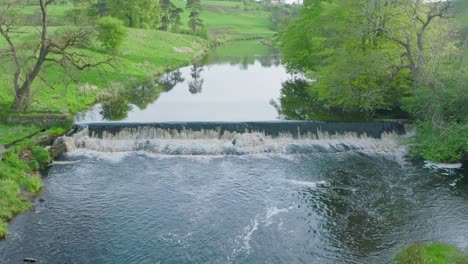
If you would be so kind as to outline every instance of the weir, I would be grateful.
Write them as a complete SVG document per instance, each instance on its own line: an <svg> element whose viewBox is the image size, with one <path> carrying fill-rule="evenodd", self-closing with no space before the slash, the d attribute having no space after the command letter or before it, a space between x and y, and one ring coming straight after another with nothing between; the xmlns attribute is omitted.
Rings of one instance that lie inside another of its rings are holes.
<svg viewBox="0 0 468 264"><path fill-rule="evenodd" d="M78 149L85 149L102 152L117 152L142 151L167 155L236 155L269 153L290 154L299 154L323 152L339 152L353 150L375 150L379 151L394 150L399 147L396 139L406 131L402 122L344 123L334 123L307 121L276 121L274 122L189 122L167 123L97 123L76 125L75 131L64 137L63 141L68 152L72 152Z"/></svg>
<svg viewBox="0 0 468 264"><path fill-rule="evenodd" d="M90 134L96 137L102 137L103 133L109 133L114 135L124 131L137 133L148 129L164 131L168 133L181 133L191 131L191 132L212 131L221 138L224 134L241 133L261 133L266 136L276 137L288 134L295 138L310 137L314 135L324 134L334 135L338 136L352 133L358 136L364 136L375 138L381 138L384 133L392 133L400 135L405 133L404 121L368 122L357 123L345 122L330 122L308 121L267 121L263 122L173 122L151 123L100 123L80 124L76 125L75 132L87 128Z"/></svg>

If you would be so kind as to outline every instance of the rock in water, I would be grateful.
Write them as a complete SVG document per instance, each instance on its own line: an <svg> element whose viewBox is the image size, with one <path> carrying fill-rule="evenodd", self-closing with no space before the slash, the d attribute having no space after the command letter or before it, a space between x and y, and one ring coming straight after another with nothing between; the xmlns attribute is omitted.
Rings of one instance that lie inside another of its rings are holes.
<svg viewBox="0 0 468 264"><path fill-rule="evenodd" d="M50 152L52 159L56 159L61 155L66 152L67 148L66 147L65 141L63 137L61 137L54 140L53 144L50 149Z"/></svg>
<svg viewBox="0 0 468 264"><path fill-rule="evenodd" d="M28 263L36 263L37 261L37 259L31 258L25 258L24 257L23 262Z"/></svg>

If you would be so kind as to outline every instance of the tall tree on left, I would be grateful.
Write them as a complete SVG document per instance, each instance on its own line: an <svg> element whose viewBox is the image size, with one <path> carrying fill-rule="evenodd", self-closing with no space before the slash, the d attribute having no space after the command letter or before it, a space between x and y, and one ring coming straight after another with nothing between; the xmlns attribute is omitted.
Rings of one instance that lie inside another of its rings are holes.
<svg viewBox="0 0 468 264"><path fill-rule="evenodd" d="M80 28L66 28L62 30L57 30L53 33L49 35L48 26L48 15L47 10L49 5L55 1L51 0L38 0L38 6L40 9L41 19L37 29L38 37L31 42L20 41L20 35L24 34L18 30L22 22L21 7L21 1L15 0L8 0L0 5L0 34L6 42L6 48L0 50L0 59L6 62L11 61L13 66L13 72L14 100L13 107L18 111L27 111L32 102L32 86L35 80L40 78L40 74L46 63L57 64L65 68L75 68L81 70L111 63L111 58L102 61L93 62L84 54L77 51L76 48L88 45L91 40L91 33L88 29Z"/></svg>

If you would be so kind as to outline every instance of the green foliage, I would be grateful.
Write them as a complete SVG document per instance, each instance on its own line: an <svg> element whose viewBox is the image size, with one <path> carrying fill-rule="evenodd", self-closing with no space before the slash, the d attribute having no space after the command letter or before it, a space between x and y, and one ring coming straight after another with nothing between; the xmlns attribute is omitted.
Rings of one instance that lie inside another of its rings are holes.
<svg viewBox="0 0 468 264"><path fill-rule="evenodd" d="M417 129L417 133L415 142L411 150L411 155L416 158L433 161L451 163L460 161L464 152L468 152L468 124L450 124L443 128L437 127L430 123L422 123Z"/></svg>
<svg viewBox="0 0 468 264"><path fill-rule="evenodd" d="M280 45L287 67L292 71L307 73L308 77L317 82L310 88L315 90L320 100L330 102L330 107L339 107L346 111L360 111L366 113L372 113L378 109L388 109L399 105L399 99L409 91L411 83L408 79L410 72L400 66L401 49L398 45L369 30L368 22L364 15L368 7L361 2L353 1L309 1L301 10L299 18L288 24L280 34Z"/></svg>
<svg viewBox="0 0 468 264"><path fill-rule="evenodd" d="M36 132L40 131L39 127L35 125L16 125L4 124L0 124L0 144L7 144L11 143L16 140L27 136Z"/></svg>
<svg viewBox="0 0 468 264"><path fill-rule="evenodd" d="M161 0L160 2L161 16L160 30L166 31L170 28L173 32L176 31L181 24L181 13L183 13L183 9L175 5L169 0Z"/></svg>
<svg viewBox="0 0 468 264"><path fill-rule="evenodd" d="M201 15L202 8L201 1L199 0L187 0L186 7L186 9L190 10L189 19L188 24L192 34L195 35L197 32L199 28L203 26L203 22L200 17Z"/></svg>
<svg viewBox="0 0 468 264"><path fill-rule="evenodd" d="M457 248L450 245L439 243L431 243L425 244L421 243L417 243L404 248L398 252L395 256L393 260L393 264L461 264L468 263L468 256Z"/></svg>
<svg viewBox="0 0 468 264"><path fill-rule="evenodd" d="M35 193L41 189L42 185L41 179L35 171L38 169L39 163L37 160L45 160L45 158L44 149L36 145L31 141L26 141L18 146L8 150L4 155L3 159L0 163L0 238L7 236L6 222L17 214L29 209L31 205L25 195L26 192ZM34 153L39 154L36 157Z"/></svg>
<svg viewBox="0 0 468 264"><path fill-rule="evenodd" d="M310 87L316 84L299 78L295 80L289 80L283 83L282 86L280 98L280 105L274 105L282 117L289 120L311 120L334 121L360 121L367 118L360 113L350 112L344 112L342 109L334 107L327 107L327 105L331 105L326 101L320 100L316 90Z"/></svg>
<svg viewBox="0 0 468 264"><path fill-rule="evenodd" d="M92 8L90 3L88 2L79 2L74 4L72 8L66 11L66 21L75 25L80 26L87 26L92 25L93 21L92 16Z"/></svg>
<svg viewBox="0 0 468 264"><path fill-rule="evenodd" d="M446 19L450 11L447 0L423 4L419 1L368 1L308 0L301 9L299 17L288 23L281 31L279 37L281 50L288 69L293 72L302 72L315 83L306 87L305 97L312 100L311 105L306 101L299 107L303 113L295 116L311 118L314 112L320 112L317 106L326 110L361 113L366 116L372 116L381 112L398 112L401 108L409 113L422 124L413 152L418 156L436 161L454 162L459 160L466 149L466 126L468 114L466 106L468 90L468 68L464 59L463 40L457 39L457 27L453 19ZM281 109L294 117L292 104L287 97L296 102L299 95L290 92L284 93L282 100L287 106ZM460 11L456 11L456 16L460 17Z"/></svg>
<svg viewBox="0 0 468 264"><path fill-rule="evenodd" d="M111 17L107 16L107 17L100 18L97 22L98 34L98 40L100 40L105 48L112 51L112 52L116 52L123 43L128 34L128 33L124 26L123 27L123 22L116 18Z"/></svg>
<svg viewBox="0 0 468 264"><path fill-rule="evenodd" d="M42 147L40 146L34 146L30 148L34 156L38 163L43 165L48 164L51 162L51 158L49 152Z"/></svg>
<svg viewBox="0 0 468 264"><path fill-rule="evenodd" d="M125 22L125 25L132 28L138 28L153 29L157 28L160 22L160 7L159 0L106 0L106 6L108 7L110 15L118 18Z"/></svg>

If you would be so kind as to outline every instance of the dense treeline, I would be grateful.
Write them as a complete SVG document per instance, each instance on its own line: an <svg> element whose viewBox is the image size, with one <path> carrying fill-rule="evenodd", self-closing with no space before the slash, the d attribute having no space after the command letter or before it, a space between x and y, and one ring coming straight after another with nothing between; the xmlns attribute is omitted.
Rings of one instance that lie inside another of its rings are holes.
<svg viewBox="0 0 468 264"><path fill-rule="evenodd" d="M177 32L181 23L181 16L184 10L176 5L170 0L78 0L73 0L74 8L68 12L69 19L76 24L81 25L88 24L97 18L102 17L111 16L122 20L125 26L132 28L159 29L160 30ZM187 2L186 8L190 10L190 17L189 25L193 34L197 34L199 29L203 27L203 21L199 18L201 11L201 4L200 0L192 0Z"/></svg>
<svg viewBox="0 0 468 264"><path fill-rule="evenodd" d="M351 113L366 118L372 117L381 112L407 112L419 123L417 140L413 149L415 155L427 159L452 162L459 160L468 149L467 124L468 111L466 107L468 88L468 72L464 39L460 37L459 31L460 27L453 18L453 1L443 1L428 3L422 0L352 0L348 1L328 0L307 0L300 12L299 17L286 25L280 33L280 44L286 65L290 71L304 73L310 80L307 85L301 84L301 88L294 87L289 89L299 89L314 105L303 108L313 113L303 113L302 116L314 116L315 109L331 109L342 114ZM282 107L286 110L293 108L291 100L286 97L287 92L283 92Z"/></svg>

